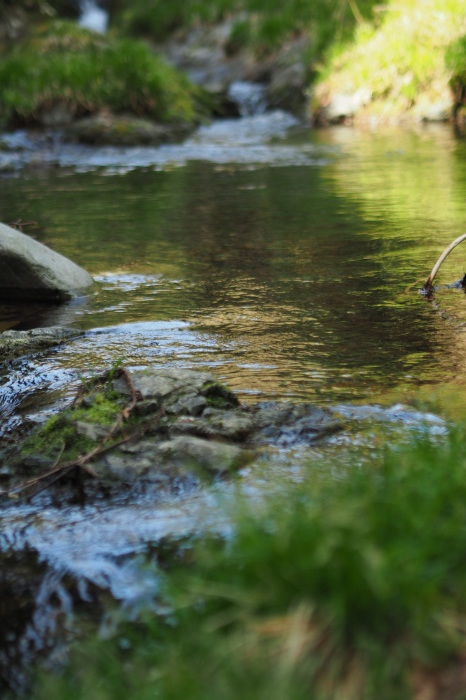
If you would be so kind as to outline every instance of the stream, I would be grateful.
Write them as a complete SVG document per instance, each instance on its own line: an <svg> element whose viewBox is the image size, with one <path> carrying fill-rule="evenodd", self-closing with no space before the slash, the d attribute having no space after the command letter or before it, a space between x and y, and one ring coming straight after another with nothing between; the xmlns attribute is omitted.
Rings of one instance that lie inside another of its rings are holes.
<svg viewBox="0 0 466 700"><path fill-rule="evenodd" d="M406 439L415 432L427 431L440 440L447 421L464 412L466 367L466 298L463 290L443 285L429 301L418 292L441 250L466 229L466 143L447 125L421 126L417 129L360 130L343 127L313 131L282 111L257 113L204 126L183 143L152 148L95 148L65 144L59 132L2 134L8 149L0 151L0 221L22 225L23 230L86 268L97 281L89 294L59 308L0 303L0 330L66 325L83 330L83 336L50 353L15 360L0 369L0 406L3 438L25 418L41 420L71 400L82 380L122 360L130 367L179 367L211 371L237 393L241 401L286 400L338 407L354 428L309 451L280 451L265 463L242 471L240 482L246 497L260 499L283 478L298 479L301 471L333 455L347 468L371 457L381 431L388 442ZM27 667L37 655L58 656L56 639L70 636L88 602L99 620L97 601L116 601L128 615L153 602L157 589L157 567L141 566L149 549L165 538L181 538L210 527L228 533L227 505L237 488L221 482L210 488L167 496L147 492L132 500L61 508L41 501L11 503L0 515L1 598L10 602L0 607L0 682L20 693L27 684ZM438 282L448 284L464 276L466 248L459 248L443 266Z"/></svg>

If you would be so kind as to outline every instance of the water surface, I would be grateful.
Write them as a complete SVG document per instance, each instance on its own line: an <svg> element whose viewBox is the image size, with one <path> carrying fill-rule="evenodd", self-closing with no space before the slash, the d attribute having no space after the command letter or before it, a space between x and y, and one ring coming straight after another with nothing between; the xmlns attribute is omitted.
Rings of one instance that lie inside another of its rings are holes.
<svg viewBox="0 0 466 700"><path fill-rule="evenodd" d="M291 453L242 473L242 490L250 498L262 498L283 478L299 479L303 469L327 469L332 455L340 470L373 458L373 447L427 429L434 439L442 439L446 423L430 413L435 395L440 410L459 419L464 413L466 298L462 289L441 287L429 301L418 292L443 248L466 229L466 144L448 126L370 132L341 127L316 131L302 127L289 115L278 112L207 125L183 144L152 148L86 148L64 144L59 134L5 134L11 151L0 153L1 182L0 221L16 225L89 270L97 282L89 294L61 307L0 303L0 329L69 324L84 331L84 336L44 356L20 358L0 371L0 411L4 435L25 416L38 419L70 400L82 378L122 359L131 366L170 365L211 370L246 400L287 399L335 405L354 427L303 454ZM157 572L141 567L141 555L164 536L181 537L210 526L228 531L229 486L219 485L212 489L164 497L155 493L82 507L40 502L12 504L1 512L0 543L6 577L0 586L14 613L1 617L6 643L0 639L0 673L14 689L24 690L24 669L55 640L59 626L73 628L74 598L90 606L94 590L107 591L127 609L152 600L157 590ZM448 283L463 277L466 245L457 249L442 268L438 281ZM22 592L29 579L33 588L26 605ZM75 583L72 596L67 582L71 576Z"/></svg>
<svg viewBox="0 0 466 700"><path fill-rule="evenodd" d="M461 290L441 290L430 304L417 293L442 248L465 229L466 213L466 145L446 126L372 132L343 128L315 131L299 127L289 115L274 113L206 126L185 144L152 149L84 149L55 141L49 149L42 143L27 167L3 178L0 220L27 222L23 229L83 266L97 278L96 286L89 296L64 307L49 309L1 306L2 327L66 324L92 331L91 336L49 359L48 370L84 369L123 357L131 364L155 362L212 368L245 398L254 397L306 399L321 402L370 399L397 388L402 392L420 384L449 381L464 372L464 334L458 326L465 321L466 298ZM442 269L439 281L451 282L463 276L466 247L458 249ZM111 334L93 331L112 327Z"/></svg>

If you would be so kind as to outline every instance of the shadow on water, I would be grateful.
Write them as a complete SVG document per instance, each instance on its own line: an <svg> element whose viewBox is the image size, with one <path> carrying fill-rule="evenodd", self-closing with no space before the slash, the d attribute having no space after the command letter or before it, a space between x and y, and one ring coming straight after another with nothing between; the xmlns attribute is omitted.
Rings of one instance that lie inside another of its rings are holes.
<svg viewBox="0 0 466 700"><path fill-rule="evenodd" d="M466 215L466 141L456 139L448 127L367 132L343 128L313 132L296 126L291 118L275 117L275 122L247 120L236 133L227 121L205 128L185 144L159 149L78 149L55 142L42 147L34 162L3 178L0 221L36 220L35 237L88 269L97 280L89 295L62 307L0 305L0 328L25 329L40 325L73 325L86 334L58 351L17 361L1 369L0 404L4 420L36 417L70 399L80 379L122 358L131 366L179 366L212 370L245 400L288 399L330 404L354 402L405 401L424 388L464 384L466 375L466 301L463 290L442 288L430 302L417 293L441 250L464 230ZM21 683L20 656L28 648L29 631L39 608L54 625L53 609L74 609L77 601L61 581L62 571L122 601L140 575L137 563L117 558L138 554L161 536L185 535L205 526L204 516L217 510L206 494L154 507L153 499L120 505L110 503L91 512L38 506L10 506L2 516L1 593L1 615L0 666L12 685ZM439 282L450 282L463 276L466 246L445 263ZM35 605L54 585L61 602L58 607ZM13 542L23 527L27 535L17 547ZM152 590L153 578L141 594Z"/></svg>

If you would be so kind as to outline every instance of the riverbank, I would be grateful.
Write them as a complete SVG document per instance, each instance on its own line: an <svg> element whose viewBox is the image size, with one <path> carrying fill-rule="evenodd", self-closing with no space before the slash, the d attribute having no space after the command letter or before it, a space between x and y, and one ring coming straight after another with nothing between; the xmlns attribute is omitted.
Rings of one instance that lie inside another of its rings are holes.
<svg viewBox="0 0 466 700"><path fill-rule="evenodd" d="M212 2L207 9L194 0L181 6L175 2L169 10L157 7L148 8L142 3L132 3L130 8L121 3L114 12L114 21L117 26L134 35L143 35L162 46L178 40L180 47L197 37L197 44L185 58L185 65L194 69L199 56L227 65L244 56L255 66L255 76L260 75L260 66L298 36L301 43L301 52L286 59L289 88L300 71L304 78L304 90L310 99L307 113L315 123L361 123L370 125L461 119L462 97L466 80L466 53L465 49L466 19L462 3L458 0L446 4L438 0L399 3L395 0L382 6L369 1L337 5L325 2L306 4L288 1L266 5L257 0L244 0L239 4ZM218 26L221 39L213 40L212 25ZM274 82L265 69L261 72L266 83Z"/></svg>
<svg viewBox="0 0 466 700"><path fill-rule="evenodd" d="M256 0L245 0L240 6L213 2L207 7L193 0L186 4L173 3L169 9L156 5L116 3L110 11L110 31L105 36L78 26L68 19L70 8L59 2L48 4L47 18L43 5L37 6L35 15L18 8L4 9L0 27L3 55L1 118L6 125L35 125L62 126L85 116L118 115L144 117L174 128L173 136L153 137L153 141L178 139L203 118L238 115L238 109L228 92L232 82L248 80L264 84L267 108L284 108L316 124L357 123L372 125L462 120L462 103L466 80L466 22L460 0L445 4L437 0L426 3L416 0L400 5L394 1L382 7L370 1L348 4L344 12L329 9L324 1L307 6L291 1L265 7ZM124 128L117 124L112 130L110 142L119 143L118 134L137 141L138 126ZM141 143L150 143L143 127ZM108 125L102 142L109 138ZM92 57L98 52L98 64Z"/></svg>
<svg viewBox="0 0 466 700"><path fill-rule="evenodd" d="M373 23L361 23L356 30L354 39L345 46L333 51L324 66L313 91L313 110L318 121L356 123L372 125L461 120L463 94L466 78L466 16L461 2L447 4L434 1L427 3L412 0L404 3L392 2L384 7Z"/></svg>

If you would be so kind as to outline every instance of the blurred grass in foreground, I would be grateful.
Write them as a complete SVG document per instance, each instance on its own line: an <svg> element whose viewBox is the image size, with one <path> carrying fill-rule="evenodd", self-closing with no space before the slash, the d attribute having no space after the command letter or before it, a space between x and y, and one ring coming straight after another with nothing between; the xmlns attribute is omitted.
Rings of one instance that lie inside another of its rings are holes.
<svg viewBox="0 0 466 700"><path fill-rule="evenodd" d="M425 697L421 693L447 670L452 684L460 673L466 633L466 451L465 428L455 428L441 446L425 440L385 452L369 467L357 467L336 479L317 474L304 483L288 487L261 508L238 503L236 535L228 541L213 536L194 544L183 564L165 573L165 592L170 612L160 618L147 613L144 619L120 629L113 640L87 642L76 651L63 677L40 676L34 698L157 699L276 700ZM447 693L428 697L462 697Z"/></svg>

